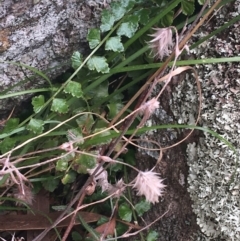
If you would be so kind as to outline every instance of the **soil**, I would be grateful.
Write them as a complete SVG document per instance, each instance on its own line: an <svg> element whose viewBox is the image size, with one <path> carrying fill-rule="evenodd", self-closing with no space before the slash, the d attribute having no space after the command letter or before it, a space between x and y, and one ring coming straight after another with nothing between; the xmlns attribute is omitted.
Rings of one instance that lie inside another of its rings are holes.
<svg viewBox="0 0 240 241"><path fill-rule="evenodd" d="M171 149L165 152L161 161L156 170L156 171L160 173L162 178L164 178L164 184L167 185L164 195L159 201L159 203L155 204L150 211L146 213L143 217L146 223L149 224L163 214L168 210L167 214L152 226L151 229L157 231L159 235L158 241L188 241L193 240L193 236L200 230L196 222L196 217L191 208L192 202L187 191L187 184L188 168L184 152L184 144ZM146 154L138 153L136 157L137 162L138 169L145 170L149 169L149 163L156 163L155 159ZM134 201L140 200L138 197L134 197ZM139 224L143 225L145 224L141 223Z"/></svg>

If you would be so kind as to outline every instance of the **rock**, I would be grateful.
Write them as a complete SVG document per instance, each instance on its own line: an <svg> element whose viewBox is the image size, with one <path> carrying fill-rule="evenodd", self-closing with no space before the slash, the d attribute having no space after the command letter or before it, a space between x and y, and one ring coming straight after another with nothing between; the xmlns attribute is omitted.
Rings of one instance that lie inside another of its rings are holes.
<svg viewBox="0 0 240 241"><path fill-rule="evenodd" d="M70 58L75 49L85 54L88 47L86 41L86 36L89 28L99 26L101 9L104 7L103 1L99 0L92 1L90 0L73 1L59 0L47 1L49 0L30 0L22 1L6 0L1 3L0 8L0 51L1 61L6 62L21 62L47 74L51 80L65 71L70 67ZM37 75L33 76L33 72L23 67L12 64L0 63L0 71L1 75L0 88L2 95L10 89L10 93L37 88L44 85L49 86L47 81ZM0 115L10 110L16 105L29 96L27 95L23 95L12 98L5 99L0 101Z"/></svg>

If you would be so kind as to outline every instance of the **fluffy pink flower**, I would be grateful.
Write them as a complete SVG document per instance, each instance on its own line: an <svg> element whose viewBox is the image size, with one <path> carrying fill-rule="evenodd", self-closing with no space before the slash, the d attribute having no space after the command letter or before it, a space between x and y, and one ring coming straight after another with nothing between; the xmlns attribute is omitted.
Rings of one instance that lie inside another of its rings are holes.
<svg viewBox="0 0 240 241"><path fill-rule="evenodd" d="M145 196L147 201L154 204L159 202L158 198L163 195L164 188L167 187L162 183L163 181L164 180L160 178L158 173L151 171L146 171L144 172L140 171L136 178L135 177L133 188L134 188L138 191L137 194L138 195L143 195Z"/></svg>
<svg viewBox="0 0 240 241"><path fill-rule="evenodd" d="M153 38L149 43L150 48L151 48L154 55L154 57L156 57L160 59L161 61L164 56L168 56L171 49L173 45L172 38L172 32L171 28L155 28L153 29L157 31L153 34L149 36L153 37Z"/></svg>
<svg viewBox="0 0 240 241"><path fill-rule="evenodd" d="M156 98L152 98L152 99L148 101L141 105L140 109L139 110L140 114L144 115L147 119L148 119L157 108L159 108L159 103Z"/></svg>

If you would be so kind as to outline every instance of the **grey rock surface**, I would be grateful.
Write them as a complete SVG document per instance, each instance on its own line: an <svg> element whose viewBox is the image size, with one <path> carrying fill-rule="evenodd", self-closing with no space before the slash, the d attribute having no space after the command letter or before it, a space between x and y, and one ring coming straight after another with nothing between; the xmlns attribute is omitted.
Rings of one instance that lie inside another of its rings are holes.
<svg viewBox="0 0 240 241"><path fill-rule="evenodd" d="M103 1L99 0L92 1L90 0L73 0L69 1L65 0L22 0L5 0L0 2L0 61L5 61L20 62L35 68L45 73L52 79L65 71L70 65L70 58L75 49L85 54L88 47L86 43L86 37L88 29L99 25L101 9L104 8ZM12 64L0 63L0 91L3 95L3 92L14 87L10 92L15 92L41 86L47 82L44 79L39 77L31 79L33 73L24 67L18 66ZM0 101L0 114L6 110L10 110L14 105L27 97L27 95Z"/></svg>
<svg viewBox="0 0 240 241"><path fill-rule="evenodd" d="M198 73L201 81L203 94L203 104L200 124L216 132L233 144L236 149L237 155L231 150L229 146L219 140L208 133L204 132L197 143L188 144L188 156L189 174L188 178L189 190L193 204L193 209L197 216L197 222L207 238L201 240L240 240L240 191L239 181L240 179L239 158L240 150L239 146L240 141L240 62L227 63L198 66ZM203 44L197 50L194 54L197 58L214 58L240 56L240 22L238 22ZM209 24L201 29L195 37L200 38L218 28L240 14L240 1L236 0L220 9L220 10Z"/></svg>
<svg viewBox="0 0 240 241"><path fill-rule="evenodd" d="M188 181L188 190L193 201L192 208L197 217L197 222L203 234L195 236L194 240L239 240L240 236L239 223L240 225L239 181L240 175L237 156L230 147L213 136L209 133L203 132L198 139L188 145L187 150L189 170ZM219 134L234 145L239 156L240 151L239 146L240 134L239 130L240 124L240 67L239 62L203 65L196 66L198 72L198 76L202 87L202 100L203 102L201 116L200 125L214 131ZM239 41L240 35L240 23L239 21L202 44L196 49L191 52L194 59L209 58L220 58L238 56L240 55ZM191 124L193 116L196 115L197 105L196 95L197 91L193 80L190 75L186 75L185 79L175 89L173 96L173 100L170 104L172 110L179 123L187 123ZM236 0L222 7L213 17L209 23L201 27L192 40L194 42L199 40L219 28L239 14L239 9L240 1Z"/></svg>

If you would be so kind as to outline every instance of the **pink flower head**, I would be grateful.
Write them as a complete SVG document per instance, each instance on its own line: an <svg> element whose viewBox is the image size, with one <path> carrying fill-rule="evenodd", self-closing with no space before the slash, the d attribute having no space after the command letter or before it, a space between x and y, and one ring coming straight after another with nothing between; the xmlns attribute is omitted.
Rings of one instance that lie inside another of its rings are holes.
<svg viewBox="0 0 240 241"><path fill-rule="evenodd" d="M149 43L149 45L153 52L155 57L160 58L158 59L162 60L164 56L168 56L171 48L172 48L173 44L172 39L172 32L171 28L155 28L153 29L157 31L153 34L149 36L154 37Z"/></svg>
<svg viewBox="0 0 240 241"><path fill-rule="evenodd" d="M152 99L148 101L141 105L139 110L140 114L144 115L146 118L147 120L158 107L159 109L159 103L156 98L152 98Z"/></svg>
<svg viewBox="0 0 240 241"><path fill-rule="evenodd" d="M136 178L135 177L133 188L134 188L138 191L137 194L138 195L143 195L145 196L147 201L154 204L159 202L158 198L163 195L164 188L167 187L162 183L163 181L164 180L160 178L158 173L151 171L146 171L144 172L140 171Z"/></svg>

